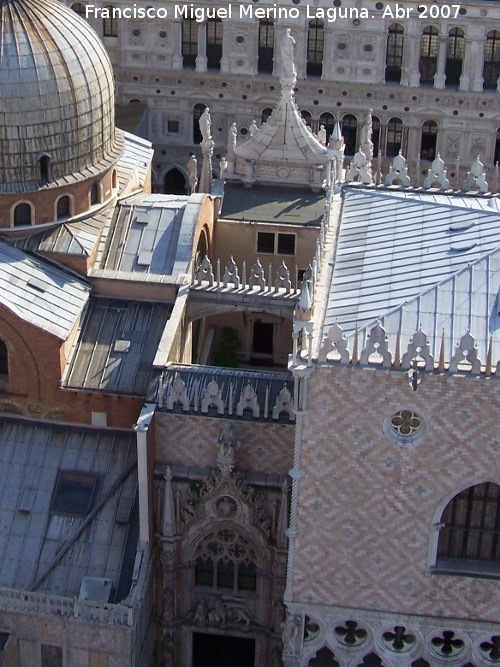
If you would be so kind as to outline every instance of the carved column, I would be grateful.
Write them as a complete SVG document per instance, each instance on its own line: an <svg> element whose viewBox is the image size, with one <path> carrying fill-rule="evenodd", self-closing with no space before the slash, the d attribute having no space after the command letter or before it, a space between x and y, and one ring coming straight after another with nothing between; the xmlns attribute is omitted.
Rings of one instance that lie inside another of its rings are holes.
<svg viewBox="0 0 500 667"><path fill-rule="evenodd" d="M471 50L474 57L470 69L470 78L471 76L470 89L474 92L482 92L483 88L484 49L485 41L484 39L475 39L471 46Z"/></svg>
<svg viewBox="0 0 500 667"><path fill-rule="evenodd" d="M198 33L197 37L198 45L198 54L196 58L196 72L207 72L206 40L206 22L198 23Z"/></svg>
<svg viewBox="0 0 500 667"><path fill-rule="evenodd" d="M476 41L466 37L464 40L464 52L462 62L462 72L460 77L459 90L464 91L468 91L470 88L470 82L473 77L474 68L477 51L477 45Z"/></svg>
<svg viewBox="0 0 500 667"><path fill-rule="evenodd" d="M446 64L447 46L448 40L446 35L439 35L439 47L437 61L437 66L435 75L434 80L434 88L439 89L444 89L446 80L445 71Z"/></svg>
<svg viewBox="0 0 500 667"><path fill-rule="evenodd" d="M171 27L173 34L173 70L183 70L182 41L182 21L179 20L171 23Z"/></svg>

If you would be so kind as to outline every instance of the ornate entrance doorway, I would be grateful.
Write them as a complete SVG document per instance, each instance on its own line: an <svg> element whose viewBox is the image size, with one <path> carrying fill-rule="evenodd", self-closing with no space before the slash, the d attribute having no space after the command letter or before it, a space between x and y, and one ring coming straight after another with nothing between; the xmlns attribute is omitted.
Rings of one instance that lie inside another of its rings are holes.
<svg viewBox="0 0 500 667"><path fill-rule="evenodd" d="M193 656L192 667L236 667L254 667L255 663L255 640L253 639L221 635L215 635L197 632L193 634Z"/></svg>

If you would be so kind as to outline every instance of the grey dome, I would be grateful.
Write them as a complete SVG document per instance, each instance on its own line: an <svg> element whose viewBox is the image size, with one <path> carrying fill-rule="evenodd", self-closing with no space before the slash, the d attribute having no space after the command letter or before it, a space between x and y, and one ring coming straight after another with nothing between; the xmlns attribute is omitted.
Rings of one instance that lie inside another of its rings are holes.
<svg viewBox="0 0 500 667"><path fill-rule="evenodd" d="M0 0L0 192L9 193L32 191L44 185L41 178L40 160L43 155L50 156L44 160L50 162L50 184L62 185L102 171L112 158L116 159L114 116L114 88L112 68L103 44L91 27L72 10L53 0Z"/></svg>

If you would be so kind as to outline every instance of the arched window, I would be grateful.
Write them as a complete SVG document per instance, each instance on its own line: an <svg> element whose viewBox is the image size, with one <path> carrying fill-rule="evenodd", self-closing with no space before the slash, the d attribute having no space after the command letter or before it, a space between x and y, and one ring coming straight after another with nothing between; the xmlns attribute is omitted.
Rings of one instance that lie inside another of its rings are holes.
<svg viewBox="0 0 500 667"><path fill-rule="evenodd" d="M464 31L459 28L452 28L449 32L448 36L445 72L446 78L446 86L458 86L460 82L460 78L462 73L462 66L465 42Z"/></svg>
<svg viewBox="0 0 500 667"><path fill-rule="evenodd" d="M206 25L206 45L207 67L209 69L220 70L220 66L222 55L222 46L223 28L221 19L208 19Z"/></svg>
<svg viewBox="0 0 500 667"><path fill-rule="evenodd" d="M372 115L372 133L371 138L373 145L373 156L376 157L378 156L380 145L380 121L378 117Z"/></svg>
<svg viewBox="0 0 500 667"><path fill-rule="evenodd" d="M388 123L387 130L386 157L393 157L397 156L402 146L403 124L402 120L399 118L391 118Z"/></svg>
<svg viewBox="0 0 500 667"><path fill-rule="evenodd" d="M109 5L104 8L103 15L103 37L118 37L118 20L115 15L115 8L111 5Z"/></svg>
<svg viewBox="0 0 500 667"><path fill-rule="evenodd" d="M484 51L484 57L483 76L484 82L483 87L486 89L496 89L500 70L500 31L496 30L493 30L487 33Z"/></svg>
<svg viewBox="0 0 500 667"><path fill-rule="evenodd" d="M8 355L8 349L6 343L0 339L0 379L4 380L8 379L9 370Z"/></svg>
<svg viewBox="0 0 500 667"><path fill-rule="evenodd" d="M355 116L351 114L347 114L342 118L341 127L342 136L343 136L345 144L345 154L349 156L353 156L356 150L357 132L357 120Z"/></svg>
<svg viewBox="0 0 500 667"><path fill-rule="evenodd" d="M199 144L202 142L203 138L199 124L199 120L204 111L206 107L204 104L199 103L194 106L193 111L193 144Z"/></svg>
<svg viewBox="0 0 500 667"><path fill-rule="evenodd" d="M267 20L259 20L259 27L258 58L258 73L273 73L274 42L274 22Z"/></svg>
<svg viewBox="0 0 500 667"><path fill-rule="evenodd" d="M85 19L86 13L85 5L79 2L77 2L72 5L71 4L71 9L77 14Z"/></svg>
<svg viewBox="0 0 500 667"><path fill-rule="evenodd" d="M90 195L90 199L91 205L93 205L99 203L99 188L97 183L94 183L91 188Z"/></svg>
<svg viewBox="0 0 500 667"><path fill-rule="evenodd" d="M496 131L495 145L494 160L494 165L495 165L500 162L500 127L498 127Z"/></svg>
<svg viewBox="0 0 500 667"><path fill-rule="evenodd" d="M261 122L262 124L266 122L269 117L271 116L273 110L270 108L266 108L262 110L261 117Z"/></svg>
<svg viewBox="0 0 500 667"><path fill-rule="evenodd" d="M307 75L321 76L322 72L322 68L324 44L324 25L322 21L316 19L309 22L308 30L307 53L307 68L306 66Z"/></svg>
<svg viewBox="0 0 500 667"><path fill-rule="evenodd" d="M385 667L385 665L381 659L376 653L372 652L364 657L362 662L357 665L357 667Z"/></svg>
<svg viewBox="0 0 500 667"><path fill-rule="evenodd" d="M301 115L306 125L310 128L312 127L312 117L311 113L305 110L301 110Z"/></svg>
<svg viewBox="0 0 500 667"><path fill-rule="evenodd" d="M315 657L308 661L308 667L339 667L339 664L335 658L335 656L328 647L324 647L317 652ZM306 629L307 632L307 626Z"/></svg>
<svg viewBox="0 0 500 667"><path fill-rule="evenodd" d="M39 157L40 177L40 182L43 184L47 184L51 179L51 156L45 153Z"/></svg>
<svg viewBox="0 0 500 667"><path fill-rule="evenodd" d="M71 216L70 215L70 197L66 195L59 198L57 202L57 220Z"/></svg>
<svg viewBox="0 0 500 667"><path fill-rule="evenodd" d="M424 123L422 127L421 142L421 159L432 161L436 156L436 155L438 124L434 121L430 120Z"/></svg>
<svg viewBox="0 0 500 667"><path fill-rule="evenodd" d="M390 24L388 31L386 55L385 81L401 82L403 53L404 31L403 27L399 23Z"/></svg>
<svg viewBox="0 0 500 667"><path fill-rule="evenodd" d="M249 592L256 591L257 586L256 559L256 553L249 541L231 529L224 528L203 538L198 545L196 550L195 573L195 585L215 589L221 589L236 592L245 591ZM215 553L213 547L214 543L218 547Z"/></svg>
<svg viewBox="0 0 500 667"><path fill-rule="evenodd" d="M30 225L32 221L32 212L30 204L26 203L20 203L15 207L14 212L14 226L21 226Z"/></svg>
<svg viewBox="0 0 500 667"><path fill-rule="evenodd" d="M334 129L335 123L335 118L330 112L326 112L320 115L319 122L319 126L324 125L326 132L326 141L328 141Z"/></svg>
<svg viewBox="0 0 500 667"><path fill-rule="evenodd" d="M182 21L182 45L183 67L190 67L194 68L196 64L196 59L198 52L198 29L199 23L194 19L186 19Z"/></svg>
<svg viewBox="0 0 500 667"><path fill-rule="evenodd" d="M434 78L436 71L439 46L439 30L434 26L428 26L424 28L421 40L419 67L420 73L420 85L428 84L432 85L434 82Z"/></svg>
<svg viewBox="0 0 500 667"><path fill-rule="evenodd" d="M168 171L165 175L163 185L163 194L171 194L186 195L187 187L186 179L182 172L175 167Z"/></svg>
<svg viewBox="0 0 500 667"><path fill-rule="evenodd" d="M112 173L112 188L115 189L119 186L118 185L117 171L115 168Z"/></svg>
<svg viewBox="0 0 500 667"><path fill-rule="evenodd" d="M500 485L490 482L485 482L468 488L458 493L446 506L441 517L437 552L436 569L458 569L463 572L468 570L472 573L477 571L478 563L485 565L484 571L500 572Z"/></svg>

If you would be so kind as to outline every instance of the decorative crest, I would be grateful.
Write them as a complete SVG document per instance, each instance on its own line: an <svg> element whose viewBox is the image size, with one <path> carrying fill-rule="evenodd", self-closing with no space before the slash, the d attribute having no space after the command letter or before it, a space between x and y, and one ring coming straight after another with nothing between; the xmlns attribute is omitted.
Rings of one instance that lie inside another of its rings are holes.
<svg viewBox="0 0 500 667"><path fill-rule="evenodd" d="M467 173L463 188L464 191L479 190L479 192L484 193L488 192L489 186L486 180L486 175L484 171L484 167L480 160L480 156L478 155L471 165L470 169Z"/></svg>
<svg viewBox="0 0 500 667"><path fill-rule="evenodd" d="M438 152L437 156L432 163L427 176L424 181L424 188L428 189L433 187L437 183L440 187L440 189L447 190L450 188L450 183L447 177L447 172L444 161L443 161Z"/></svg>
<svg viewBox="0 0 500 667"><path fill-rule="evenodd" d="M367 336L367 341L365 347L362 351L360 357L360 364L368 364L371 355L375 353L382 357L382 367L390 367L392 359L390 351L388 349L388 340L385 329L378 322L370 331L370 332Z"/></svg>
<svg viewBox="0 0 500 667"><path fill-rule="evenodd" d="M390 170L385 179L385 186L394 185L399 185L406 187L412 184L408 175L408 170L406 165L406 161L400 150L397 156L393 160Z"/></svg>
<svg viewBox="0 0 500 667"><path fill-rule="evenodd" d="M470 369L473 374L479 374L481 369L481 365L477 355L477 349L474 338L468 331L461 339L459 344L457 345L455 353L450 361L449 372L458 372L458 365L465 365L470 366Z"/></svg>
<svg viewBox="0 0 500 667"><path fill-rule="evenodd" d="M324 362L328 360L328 354L335 350L342 363L349 363L349 353L347 349L347 340L342 328L335 322L330 328L327 334L323 340L320 349L318 359L319 362Z"/></svg>

